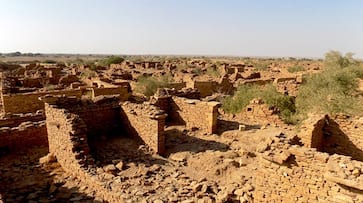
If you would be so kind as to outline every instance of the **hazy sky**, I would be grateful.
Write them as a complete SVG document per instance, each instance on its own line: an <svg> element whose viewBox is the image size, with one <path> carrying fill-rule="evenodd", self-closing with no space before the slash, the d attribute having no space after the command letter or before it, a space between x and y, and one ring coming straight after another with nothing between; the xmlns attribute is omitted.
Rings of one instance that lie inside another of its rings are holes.
<svg viewBox="0 0 363 203"><path fill-rule="evenodd" d="M328 50L336 50L355 53L356 57L363 58L363 0L357 0L0 0L0 52L14 52L12 51L51 53L93 53L116 54L176 54L201 55L275 56L322 57Z"/></svg>

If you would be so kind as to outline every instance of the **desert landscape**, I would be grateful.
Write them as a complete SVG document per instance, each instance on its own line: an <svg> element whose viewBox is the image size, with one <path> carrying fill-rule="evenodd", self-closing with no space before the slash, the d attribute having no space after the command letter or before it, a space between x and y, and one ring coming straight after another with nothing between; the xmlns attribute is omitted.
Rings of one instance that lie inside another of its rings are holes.
<svg viewBox="0 0 363 203"><path fill-rule="evenodd" d="M363 1L345 0L315 0L293 1L289 0L259 1L239 0L207 1L185 0L62 0L58 1L36 0L0 0L0 203L291 203L363 203L363 25Z"/></svg>
<svg viewBox="0 0 363 203"><path fill-rule="evenodd" d="M66 57L54 55L16 56L12 53L1 55L1 67L0 174L0 201L11 202L201 202L363 202L363 182L362 95L363 67L361 61L355 59L349 54L344 55L336 51L327 52L325 59L291 58L211 57L185 56L96 56L70 55Z"/></svg>

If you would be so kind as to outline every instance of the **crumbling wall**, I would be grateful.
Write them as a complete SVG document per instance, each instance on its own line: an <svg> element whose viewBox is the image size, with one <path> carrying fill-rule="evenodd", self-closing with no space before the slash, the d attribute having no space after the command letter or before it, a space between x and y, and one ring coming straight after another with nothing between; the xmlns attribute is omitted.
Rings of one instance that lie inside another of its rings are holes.
<svg viewBox="0 0 363 203"><path fill-rule="evenodd" d="M315 149L289 145L287 140L281 139L275 139L273 144L270 145L268 150L262 154L259 159L259 164L254 175L254 182L255 190L253 196L255 202L363 202L363 170L362 172L363 162L355 161L351 161L349 157L338 155L330 156L326 153L317 152Z"/></svg>
<svg viewBox="0 0 363 203"><path fill-rule="evenodd" d="M309 147L315 148L319 151L326 152L330 154L339 154L349 156L351 156L353 159L363 161L363 139L358 132L359 130L359 126L355 124L354 126L350 126L351 129L358 129L357 133L352 133L343 122L340 122L344 130L340 128L342 127L335 120L331 118L327 115L310 115L308 119L303 123L298 134L304 146Z"/></svg>
<svg viewBox="0 0 363 203"><path fill-rule="evenodd" d="M28 149L32 147L41 146L47 146L48 144L47 135L47 131L46 126L44 121L33 122L27 121L29 122L24 122L19 125L15 127L0 127L0 155L3 150L5 153L10 151L14 152L21 151L25 149Z"/></svg>
<svg viewBox="0 0 363 203"><path fill-rule="evenodd" d="M11 94L7 94L3 95L3 104L4 112L7 113L25 113L36 112L37 110L44 109L44 103L38 99L40 97L48 94L51 95L57 95L76 96L77 98L81 98L82 94L82 90L63 90L61 91L51 91L45 92L27 93Z"/></svg>
<svg viewBox="0 0 363 203"><path fill-rule="evenodd" d="M122 189L115 186L110 190L105 183L104 176L106 175L102 172L97 172L97 168L94 164L94 160L90 154L90 149L87 143L87 127L83 120L77 115L72 113L66 109L60 108L53 104L46 103L45 106L47 129L48 127L49 152L56 157L58 162L66 172L78 178L85 186L94 188L97 196L108 202L123 202L123 201L118 192Z"/></svg>
<svg viewBox="0 0 363 203"><path fill-rule="evenodd" d="M121 118L123 125L127 129L128 133L135 137L139 138L152 149L157 153L162 154L165 152L165 137L164 130L166 114L154 106L143 104L137 104L126 102L121 105Z"/></svg>
<svg viewBox="0 0 363 203"><path fill-rule="evenodd" d="M218 88L218 83L214 81L192 81L189 86L187 86L188 88L197 89L200 93L201 97L204 97L212 95L216 90L217 86Z"/></svg>
<svg viewBox="0 0 363 203"><path fill-rule="evenodd" d="M20 125L21 123L29 121L32 122L38 122L44 120L45 120L45 116L43 112L41 111L39 111L35 113L19 114L6 114L5 117L1 118L0 121L0 127L15 127Z"/></svg>
<svg viewBox="0 0 363 203"><path fill-rule="evenodd" d="M88 146L87 139L87 127L81 118L77 115L72 113L66 109L57 107L57 106L46 103L45 106L46 120L48 136L49 146L49 152L55 155L59 163L63 166L66 171L73 173L79 173L82 168L87 168L88 166L93 164L92 159L90 156L90 150Z"/></svg>
<svg viewBox="0 0 363 203"><path fill-rule="evenodd" d="M181 90L181 89L186 87L186 82L173 82L175 83L170 83L169 86L169 88L172 88L176 90Z"/></svg>
<svg viewBox="0 0 363 203"><path fill-rule="evenodd" d="M3 107L5 113L25 113L36 112L37 110L44 109L44 102L40 101L38 98L42 96L49 95L57 95L74 96L77 98L81 98L85 90L79 89L74 89L72 90L67 90L40 92L30 93L8 94L3 95ZM101 95L111 95L120 94L120 101L127 101L130 95L129 88L126 86L120 86L122 87L104 88L92 88L89 90L93 93L91 99Z"/></svg>
<svg viewBox="0 0 363 203"><path fill-rule="evenodd" d="M120 100L123 101L127 101L130 95L130 94L129 90L127 86L122 86L118 87L114 87L98 88L92 88L93 90L93 97L96 97L102 95L114 95L119 94L120 96Z"/></svg>
<svg viewBox="0 0 363 203"><path fill-rule="evenodd" d="M113 135L119 133L121 127L120 116L120 111L119 98L114 97L106 98L102 95L91 102L79 102L75 101L75 103L71 106L65 107L68 109L78 115L85 123L87 127L87 134L89 138L95 136L104 136Z"/></svg>
<svg viewBox="0 0 363 203"><path fill-rule="evenodd" d="M301 141L306 147L315 148L319 150L323 149L322 148L324 134L323 129L325 125L328 121L328 116L316 115L310 115L308 119L304 121L300 129L300 133L298 135L301 139Z"/></svg>
<svg viewBox="0 0 363 203"><path fill-rule="evenodd" d="M220 104L219 102L206 102L198 100L193 100L182 98L176 97L172 97L170 109L169 114L171 120L184 125L188 128L197 128L207 133L211 134L216 132L217 122L218 108Z"/></svg>
<svg viewBox="0 0 363 203"><path fill-rule="evenodd" d="M336 148L340 151L344 151L350 154L351 158L358 160L363 161L363 138L362 134L363 128L363 119L358 117L351 117L344 115L338 115L332 118L333 122L331 126L333 130L338 128L336 136L333 136L331 142L332 144L328 143L327 146L336 146L335 142L339 144Z"/></svg>
<svg viewBox="0 0 363 203"><path fill-rule="evenodd" d="M278 114L277 109L273 108L270 108L268 105L264 103L262 99L258 98L254 98L256 99L251 100L249 104L246 107L240 114L244 119L244 120L250 124L267 125L279 125L283 124L283 121L279 118Z"/></svg>

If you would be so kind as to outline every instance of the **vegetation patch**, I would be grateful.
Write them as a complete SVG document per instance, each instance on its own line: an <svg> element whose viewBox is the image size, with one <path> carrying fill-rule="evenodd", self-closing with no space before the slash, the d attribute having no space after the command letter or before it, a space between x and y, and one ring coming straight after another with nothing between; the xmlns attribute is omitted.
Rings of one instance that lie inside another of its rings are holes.
<svg viewBox="0 0 363 203"><path fill-rule="evenodd" d="M353 59L351 53L344 56L342 56L339 52L333 51L326 54L324 70L320 73L310 75L306 78L306 82L300 88L296 101L297 108L299 114L305 115L310 112L316 112L332 114L342 113L350 115L362 115L363 106L362 99L359 98L358 83L357 78L363 78L363 67L361 66Z"/></svg>
<svg viewBox="0 0 363 203"><path fill-rule="evenodd" d="M174 81L170 75L164 75L160 77L147 76L143 76L139 77L137 83L136 87L136 91L143 94L148 97L154 95L158 88L163 88L170 87L170 83Z"/></svg>
<svg viewBox="0 0 363 203"><path fill-rule="evenodd" d="M256 98L260 98L269 106L278 108L279 112L279 117L287 123L296 123L294 116L296 109L294 101L294 98L283 94L277 91L273 85L268 85L264 87L260 87L256 85L243 85L238 87L238 88L234 95L226 98L223 102L222 108L227 112L232 113L236 113L240 112L249 104L252 99Z"/></svg>
<svg viewBox="0 0 363 203"><path fill-rule="evenodd" d="M118 56L111 56L109 57L108 57L98 62L99 65L108 67L112 64L118 64L123 62L124 60L125 59Z"/></svg>
<svg viewBox="0 0 363 203"><path fill-rule="evenodd" d="M305 71L305 68L301 66L295 65L297 66L292 66L287 68L288 72L293 73L304 71Z"/></svg>
<svg viewBox="0 0 363 203"><path fill-rule="evenodd" d="M221 74L215 66L210 66L212 67L208 67L206 73L208 75L212 77L220 77L221 75Z"/></svg>

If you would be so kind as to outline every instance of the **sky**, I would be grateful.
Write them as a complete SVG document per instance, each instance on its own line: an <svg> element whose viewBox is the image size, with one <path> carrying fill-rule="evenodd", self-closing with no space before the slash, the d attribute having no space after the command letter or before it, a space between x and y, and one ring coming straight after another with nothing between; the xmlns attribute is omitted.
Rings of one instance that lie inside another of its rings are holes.
<svg viewBox="0 0 363 203"><path fill-rule="evenodd" d="M25 53L72 53L95 54L133 54L170 55L211 55L234 56L287 57L323 57L325 53L331 50L337 50L343 53L353 52L357 58L363 58L363 1L359 0L56 0L0 0L0 53L19 51Z"/></svg>

